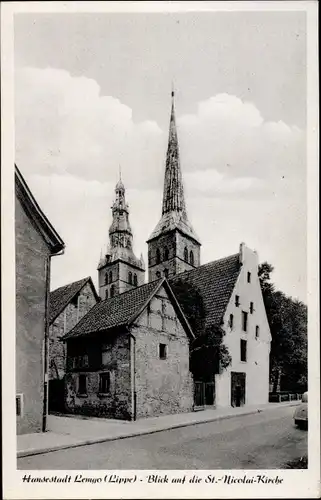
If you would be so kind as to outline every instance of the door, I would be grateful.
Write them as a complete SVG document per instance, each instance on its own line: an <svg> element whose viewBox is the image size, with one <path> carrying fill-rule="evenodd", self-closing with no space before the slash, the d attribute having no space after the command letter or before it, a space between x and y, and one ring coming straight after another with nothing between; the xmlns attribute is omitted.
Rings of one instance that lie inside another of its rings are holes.
<svg viewBox="0 0 321 500"><path fill-rule="evenodd" d="M231 407L239 407L244 405L246 400L246 374L242 372L231 372Z"/></svg>

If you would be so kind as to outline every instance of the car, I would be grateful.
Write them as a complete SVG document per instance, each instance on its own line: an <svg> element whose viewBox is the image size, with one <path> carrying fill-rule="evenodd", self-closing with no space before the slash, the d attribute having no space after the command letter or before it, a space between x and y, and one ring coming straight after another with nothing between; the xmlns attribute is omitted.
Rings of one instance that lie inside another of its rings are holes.
<svg viewBox="0 0 321 500"><path fill-rule="evenodd" d="M305 392L302 396L301 404L300 405L296 407L293 418L294 418L294 423L300 428L307 428L308 426L308 392Z"/></svg>

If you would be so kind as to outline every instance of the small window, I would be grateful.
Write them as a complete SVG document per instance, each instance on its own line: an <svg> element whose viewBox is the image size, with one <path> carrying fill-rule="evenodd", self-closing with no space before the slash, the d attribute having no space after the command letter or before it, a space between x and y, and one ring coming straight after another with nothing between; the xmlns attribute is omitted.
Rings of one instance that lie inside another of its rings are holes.
<svg viewBox="0 0 321 500"><path fill-rule="evenodd" d="M107 285L109 281L108 280L108 273L106 273L105 276L105 285Z"/></svg>
<svg viewBox="0 0 321 500"><path fill-rule="evenodd" d="M249 272L247 272L247 282L250 283L251 281L251 273Z"/></svg>
<svg viewBox="0 0 321 500"><path fill-rule="evenodd" d="M115 287L113 284L110 289L110 297L113 298L115 294Z"/></svg>
<svg viewBox="0 0 321 500"><path fill-rule="evenodd" d="M129 272L128 275L128 283L131 284L132 284L132 272Z"/></svg>
<svg viewBox="0 0 321 500"><path fill-rule="evenodd" d="M247 331L248 314L248 313L244 311L242 311L242 327L243 331Z"/></svg>
<svg viewBox="0 0 321 500"><path fill-rule="evenodd" d="M162 344L159 344L159 358L162 359L166 359L167 357L167 346L168 345L160 343Z"/></svg>
<svg viewBox="0 0 321 500"><path fill-rule="evenodd" d="M78 376L78 394L83 395L87 395L87 376L82 374Z"/></svg>
<svg viewBox="0 0 321 500"><path fill-rule="evenodd" d="M259 338L260 333L260 329L258 325L256 325L255 333L255 337L256 339Z"/></svg>
<svg viewBox="0 0 321 500"><path fill-rule="evenodd" d="M99 392L103 394L106 394L110 392L110 372L108 372L100 374L99 385Z"/></svg>
<svg viewBox="0 0 321 500"><path fill-rule="evenodd" d="M78 300L79 296L78 294L76 295L71 299L70 303L76 308L78 308Z"/></svg>
<svg viewBox="0 0 321 500"><path fill-rule="evenodd" d="M156 272L156 277L159 278L161 278L161 272L159 271Z"/></svg>
<svg viewBox="0 0 321 500"><path fill-rule="evenodd" d="M133 277L133 282L134 286L137 286L138 285L137 274L135 273Z"/></svg>
<svg viewBox="0 0 321 500"><path fill-rule="evenodd" d="M229 319L229 326L232 330L233 329L234 319L234 315L232 314L230 314Z"/></svg>
<svg viewBox="0 0 321 500"><path fill-rule="evenodd" d="M108 299L108 289L106 289L105 292L105 299Z"/></svg>
<svg viewBox="0 0 321 500"><path fill-rule="evenodd" d="M254 303L252 302L250 302L250 313L253 314L254 308Z"/></svg>
<svg viewBox="0 0 321 500"><path fill-rule="evenodd" d="M246 362L247 360L247 341L242 339L240 341L240 358L242 362Z"/></svg>
<svg viewBox="0 0 321 500"><path fill-rule="evenodd" d="M112 272L111 270L109 273L109 283L112 283L113 279Z"/></svg>
<svg viewBox="0 0 321 500"><path fill-rule="evenodd" d="M156 250L156 262L157 264L160 263L161 259L160 251L158 247Z"/></svg>
<svg viewBox="0 0 321 500"><path fill-rule="evenodd" d="M194 265L194 255L192 249L190 252L190 263L193 267Z"/></svg>
<svg viewBox="0 0 321 500"><path fill-rule="evenodd" d="M165 247L164 252L164 260L168 260L169 258L169 251L167 247Z"/></svg>
<svg viewBox="0 0 321 500"><path fill-rule="evenodd" d="M184 259L187 263L188 261L188 251L187 247L185 247L184 252Z"/></svg>
<svg viewBox="0 0 321 500"><path fill-rule="evenodd" d="M23 394L20 394L16 395L16 416L22 417L23 415Z"/></svg>
<svg viewBox="0 0 321 500"><path fill-rule="evenodd" d="M240 303L240 299L239 301L240 298L237 294L235 297L235 306L238 307L239 307Z"/></svg>
<svg viewBox="0 0 321 500"><path fill-rule="evenodd" d="M168 269L164 269L164 275L167 279L169 274L169 273Z"/></svg>

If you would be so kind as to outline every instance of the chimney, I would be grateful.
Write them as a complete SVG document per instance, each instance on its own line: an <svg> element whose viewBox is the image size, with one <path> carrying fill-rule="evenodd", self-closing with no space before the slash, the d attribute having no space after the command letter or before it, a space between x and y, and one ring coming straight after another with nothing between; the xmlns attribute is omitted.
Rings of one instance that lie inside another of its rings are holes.
<svg viewBox="0 0 321 500"><path fill-rule="evenodd" d="M246 246L244 242L243 241L240 245L239 250L239 260L240 264L243 264L245 259L245 246Z"/></svg>

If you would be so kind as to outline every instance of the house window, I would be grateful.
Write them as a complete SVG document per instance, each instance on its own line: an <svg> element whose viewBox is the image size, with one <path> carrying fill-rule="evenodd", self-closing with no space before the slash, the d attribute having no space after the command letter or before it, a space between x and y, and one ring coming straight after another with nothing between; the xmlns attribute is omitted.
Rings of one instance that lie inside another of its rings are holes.
<svg viewBox="0 0 321 500"><path fill-rule="evenodd" d="M105 276L105 285L109 284L108 283L108 273L106 273Z"/></svg>
<svg viewBox="0 0 321 500"><path fill-rule="evenodd" d="M164 252L164 260L168 260L169 258L169 251L167 247L165 247Z"/></svg>
<svg viewBox="0 0 321 500"><path fill-rule="evenodd" d="M108 299L108 289L106 289L105 292L105 299Z"/></svg>
<svg viewBox="0 0 321 500"><path fill-rule="evenodd" d="M83 395L87 395L87 375L80 374L78 378L78 394Z"/></svg>
<svg viewBox="0 0 321 500"><path fill-rule="evenodd" d="M133 277L133 281L135 287L136 286L138 285L137 277L137 274L135 273Z"/></svg>
<svg viewBox="0 0 321 500"><path fill-rule="evenodd" d="M248 313L244 311L242 311L242 327L243 331L247 331L248 314Z"/></svg>
<svg viewBox="0 0 321 500"><path fill-rule="evenodd" d="M161 278L161 274L160 271L157 271L156 273L156 277L159 278Z"/></svg>
<svg viewBox="0 0 321 500"><path fill-rule="evenodd" d="M167 279L169 274L168 270L169 269L164 269L164 275Z"/></svg>
<svg viewBox="0 0 321 500"><path fill-rule="evenodd" d="M106 394L110 392L110 372L100 373L99 384L99 392L102 394Z"/></svg>
<svg viewBox="0 0 321 500"><path fill-rule="evenodd" d="M235 297L235 305L237 308L240 304L239 298L240 300L240 298L237 294Z"/></svg>
<svg viewBox="0 0 321 500"><path fill-rule="evenodd" d="M232 314L230 314L229 319L229 325L231 329L233 329L234 319L234 315Z"/></svg>
<svg viewBox="0 0 321 500"><path fill-rule="evenodd" d="M20 394L16 395L16 416L22 417L23 415L23 394Z"/></svg>
<svg viewBox="0 0 321 500"><path fill-rule="evenodd" d="M109 283L112 283L113 279L112 272L111 270L109 273Z"/></svg>
<svg viewBox="0 0 321 500"><path fill-rule="evenodd" d="M110 297L113 298L115 294L115 287L113 284L110 289Z"/></svg>
<svg viewBox="0 0 321 500"><path fill-rule="evenodd" d="M72 359L72 365L73 369L88 367L88 355L81 355L73 358Z"/></svg>
<svg viewBox="0 0 321 500"><path fill-rule="evenodd" d="M254 308L254 303L252 302L250 302L250 313L253 314Z"/></svg>
<svg viewBox="0 0 321 500"><path fill-rule="evenodd" d="M187 247L185 247L184 252L184 259L187 263L188 261L188 251Z"/></svg>
<svg viewBox="0 0 321 500"><path fill-rule="evenodd" d="M190 252L190 263L193 267L194 265L194 255L192 249Z"/></svg>
<svg viewBox="0 0 321 500"><path fill-rule="evenodd" d="M257 339L259 337L260 333L260 329L258 325L256 325L255 334L255 338Z"/></svg>
<svg viewBox="0 0 321 500"><path fill-rule="evenodd" d="M156 262L157 264L160 263L161 259L160 251L158 247L156 250Z"/></svg>
<svg viewBox="0 0 321 500"><path fill-rule="evenodd" d="M159 358L164 360L165 359L167 358L167 345L165 344L160 343L159 346Z"/></svg>
<svg viewBox="0 0 321 500"><path fill-rule="evenodd" d="M247 360L247 341L242 339L240 341L240 358L242 362L246 362Z"/></svg>
<svg viewBox="0 0 321 500"><path fill-rule="evenodd" d="M249 272L247 272L247 282L250 283L251 281L251 273Z"/></svg>
<svg viewBox="0 0 321 500"><path fill-rule="evenodd" d="M132 284L132 272L129 272L128 275L128 280L129 284Z"/></svg>

